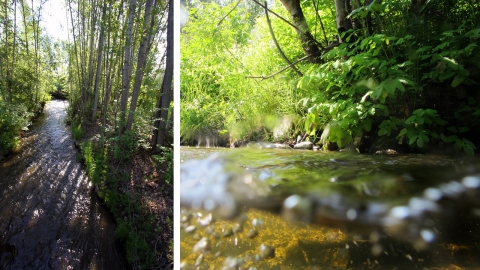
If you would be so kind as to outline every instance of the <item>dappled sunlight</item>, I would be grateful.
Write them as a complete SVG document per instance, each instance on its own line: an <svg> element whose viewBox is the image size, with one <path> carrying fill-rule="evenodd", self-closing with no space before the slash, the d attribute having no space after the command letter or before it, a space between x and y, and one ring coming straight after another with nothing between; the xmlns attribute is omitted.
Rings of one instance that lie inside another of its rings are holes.
<svg viewBox="0 0 480 270"><path fill-rule="evenodd" d="M16 251L13 257L8 252L0 253L0 268L23 268L86 269L104 269L107 264L119 269L125 268L125 262L119 246L113 242L115 226L113 220L88 187L88 178L77 159L73 141L64 123L66 103L59 101L52 101L46 104L44 123L37 126L27 133L19 152L1 166L1 173L4 177L0 185L0 191L3 195L0 199L0 227L5 232L1 241L15 247Z"/></svg>

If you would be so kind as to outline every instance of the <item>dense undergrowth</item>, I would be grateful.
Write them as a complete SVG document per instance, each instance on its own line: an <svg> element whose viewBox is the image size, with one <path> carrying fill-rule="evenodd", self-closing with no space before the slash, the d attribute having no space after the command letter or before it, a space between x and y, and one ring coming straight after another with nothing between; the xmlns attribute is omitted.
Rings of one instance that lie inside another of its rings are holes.
<svg viewBox="0 0 480 270"><path fill-rule="evenodd" d="M195 3L189 5L189 21L183 26L181 40L182 55L181 94L182 99L181 118L182 143L191 143L202 135L216 136L232 143L241 140L284 140L301 135L330 150L368 143L361 151L368 152L373 142L394 141L409 151L420 152L441 148L473 154L480 145L478 135L480 128L476 123L480 114L480 47L480 7L478 2L466 1L399 1L372 1L367 5L358 7L352 0L352 9L347 18L357 24L357 28L339 34L335 25L335 7L332 1L316 1L316 4L302 2L302 8L313 35L319 43L331 48L322 54L321 63L300 62L296 64L301 74L290 69L268 78L287 65L279 56L262 9L244 4L236 6L234 1L225 5L214 3ZM294 29L283 21L271 15L271 23L280 46L291 62L304 56L302 48ZM285 116L292 120L288 131L283 137L274 136L274 128ZM282 5L269 7L285 19L290 15ZM343 42L336 44L338 34Z"/></svg>
<svg viewBox="0 0 480 270"><path fill-rule="evenodd" d="M87 174L98 195L113 215L117 224L115 235L122 243L126 251L127 259L134 269L163 269L170 265L159 265L166 258L160 258L159 249L163 253L168 253L168 260L173 260L173 238L169 239L168 246L156 246L161 244L157 238L164 233L165 228L158 223L161 218L171 229L173 225L173 215L172 208L168 209L168 214L164 216L158 216L150 210L154 196L173 197L173 150L162 146L160 154L154 155L147 153L145 149L139 148L138 138L132 131L118 137L112 137L103 141L96 137L86 138L81 126L74 122L72 126L72 132L75 140L81 140L80 147ZM161 191L155 190L144 193L144 183L154 183ZM144 163L144 168L138 168L132 159L140 159ZM145 167L152 168L147 175L142 175ZM138 155L142 151L145 155Z"/></svg>

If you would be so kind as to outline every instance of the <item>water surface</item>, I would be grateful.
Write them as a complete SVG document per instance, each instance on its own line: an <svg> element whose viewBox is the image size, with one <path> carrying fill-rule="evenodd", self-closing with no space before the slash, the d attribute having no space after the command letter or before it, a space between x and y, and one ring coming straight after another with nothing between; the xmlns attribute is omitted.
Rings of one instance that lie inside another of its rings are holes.
<svg viewBox="0 0 480 270"><path fill-rule="evenodd" d="M91 190L88 179L79 160L80 154L75 148L70 132L65 125L67 102L54 100L46 104L44 112L25 135L20 146L13 155L0 165L0 269L125 269L127 265L121 247L115 240L115 226L111 216Z"/></svg>
<svg viewBox="0 0 480 270"><path fill-rule="evenodd" d="M181 148L181 199L184 206L181 216L181 259L185 269L221 269L361 269L371 268L384 269L426 268L431 269L480 269L480 235L479 202L480 164L476 158L414 155L361 155L349 153L259 149ZM285 209L290 195L298 195L295 207ZM216 209L212 214L204 208ZM265 251L271 246L273 253Z"/></svg>

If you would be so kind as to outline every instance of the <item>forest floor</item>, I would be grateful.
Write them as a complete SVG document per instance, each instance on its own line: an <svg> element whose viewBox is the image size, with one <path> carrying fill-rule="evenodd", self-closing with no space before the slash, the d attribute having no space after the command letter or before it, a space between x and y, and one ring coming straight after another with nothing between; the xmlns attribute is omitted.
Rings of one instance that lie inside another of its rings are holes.
<svg viewBox="0 0 480 270"><path fill-rule="evenodd" d="M138 147L128 159L120 159L110 151L107 152L107 163L108 171L105 179L116 179L116 183L112 185L110 180L108 180L96 191L114 216L117 223L117 236L122 234L119 230L120 223L124 222L128 237L124 237L123 241L127 254L127 258L132 265L132 269L145 269L145 257L149 257L147 264L152 269L164 269L173 268L173 176L169 170L173 170L173 162L163 161L161 155L154 156L146 149ZM100 128L97 124L86 128L82 141L90 140L94 142L99 138ZM106 202L111 196L107 196L109 192L114 195L118 193L118 203ZM152 250L155 258L151 258L151 253L144 250ZM141 245L146 242L150 248ZM108 149L112 149L115 145L110 145ZM132 236L132 230L135 231L135 237ZM127 197L129 203L124 202Z"/></svg>

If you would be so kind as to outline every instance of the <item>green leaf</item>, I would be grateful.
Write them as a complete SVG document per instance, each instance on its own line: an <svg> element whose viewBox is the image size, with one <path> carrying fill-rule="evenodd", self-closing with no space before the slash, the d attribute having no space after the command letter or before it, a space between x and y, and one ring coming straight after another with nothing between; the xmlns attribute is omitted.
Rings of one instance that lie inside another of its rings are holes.
<svg viewBox="0 0 480 270"><path fill-rule="evenodd" d="M416 118L416 116L414 115L410 116L405 122L405 124L411 124L415 122Z"/></svg>
<svg viewBox="0 0 480 270"><path fill-rule="evenodd" d="M420 134L419 136L419 140L420 139L424 142L429 142L429 140L428 136L427 136L424 134Z"/></svg>
<svg viewBox="0 0 480 270"><path fill-rule="evenodd" d="M442 133L441 135L440 133L440 136L441 140L445 143L449 142L448 141L447 137Z"/></svg>
<svg viewBox="0 0 480 270"><path fill-rule="evenodd" d="M409 141L409 145L413 145L417 139L417 135L412 135L414 136L410 137Z"/></svg>
<svg viewBox="0 0 480 270"><path fill-rule="evenodd" d="M425 120L423 119L425 118L419 117L416 118L416 123L419 125L423 125Z"/></svg>
<svg viewBox="0 0 480 270"><path fill-rule="evenodd" d="M452 87L456 87L462 83L465 79L466 77L464 76L456 75L453 80L451 84Z"/></svg>
<svg viewBox="0 0 480 270"><path fill-rule="evenodd" d="M407 129L405 128L403 128L400 132L398 136L396 137L401 137L405 135L407 133Z"/></svg>
<svg viewBox="0 0 480 270"><path fill-rule="evenodd" d="M417 146L421 148L423 148L424 144L424 141L420 138L418 138L417 141Z"/></svg>

